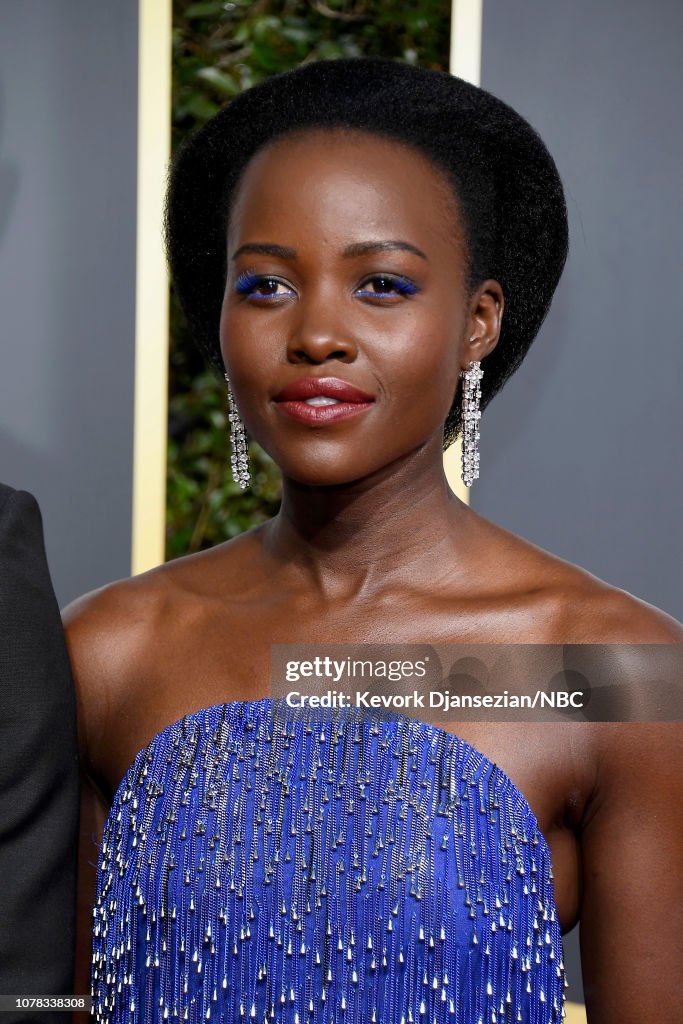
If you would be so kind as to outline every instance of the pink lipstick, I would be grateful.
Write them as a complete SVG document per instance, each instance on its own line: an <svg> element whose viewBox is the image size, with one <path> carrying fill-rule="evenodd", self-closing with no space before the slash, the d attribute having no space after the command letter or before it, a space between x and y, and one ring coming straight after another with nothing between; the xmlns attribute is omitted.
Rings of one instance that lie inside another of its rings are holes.
<svg viewBox="0 0 683 1024"><path fill-rule="evenodd" d="M375 400L373 395L363 391L346 381L333 377L305 377L291 383L283 389L275 396L274 400L280 410L289 417L313 425L320 425L357 415L371 407Z"/></svg>

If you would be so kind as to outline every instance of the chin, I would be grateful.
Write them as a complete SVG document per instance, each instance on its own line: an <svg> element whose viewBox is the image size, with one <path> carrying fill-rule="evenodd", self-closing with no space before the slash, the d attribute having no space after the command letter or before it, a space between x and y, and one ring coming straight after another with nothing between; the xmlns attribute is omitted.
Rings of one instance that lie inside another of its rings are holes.
<svg viewBox="0 0 683 1024"><path fill-rule="evenodd" d="M309 460L281 460L275 459L285 480L297 485L313 488L340 487L352 484L378 471L381 467L375 466L359 465L358 458L347 463L331 462L328 457L325 461Z"/></svg>
<svg viewBox="0 0 683 1024"><path fill-rule="evenodd" d="M328 472L312 469L308 472L299 469L289 472L283 471L283 478L296 485L312 488L325 488L340 487L351 484L359 477L355 473L346 475L332 469Z"/></svg>
<svg viewBox="0 0 683 1024"><path fill-rule="evenodd" d="M282 474L283 480L311 487L339 486L353 481L359 477L359 467L362 475L372 471L376 467L359 466L358 444L321 444L318 439L312 437L306 439L304 444L295 444L262 446L276 464Z"/></svg>

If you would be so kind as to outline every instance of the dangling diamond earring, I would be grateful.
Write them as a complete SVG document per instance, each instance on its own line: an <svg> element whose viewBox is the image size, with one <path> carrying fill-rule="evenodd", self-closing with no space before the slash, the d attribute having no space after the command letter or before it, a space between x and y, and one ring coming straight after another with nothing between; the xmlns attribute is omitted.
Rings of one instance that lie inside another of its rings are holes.
<svg viewBox="0 0 683 1024"><path fill-rule="evenodd" d="M240 488L244 490L249 485L251 478L250 476L247 445L244 425L240 417L235 404L229 379L227 373L224 374L227 385L228 407L228 416L230 427L231 459L232 476L235 483L239 484Z"/></svg>
<svg viewBox="0 0 683 1024"><path fill-rule="evenodd" d="M479 421L481 417L480 404L481 395L480 382L483 376L483 372L480 361L472 361L467 371L461 370L460 376L463 381L461 406L463 430L462 445L462 479L464 484L469 487L475 479L479 479Z"/></svg>

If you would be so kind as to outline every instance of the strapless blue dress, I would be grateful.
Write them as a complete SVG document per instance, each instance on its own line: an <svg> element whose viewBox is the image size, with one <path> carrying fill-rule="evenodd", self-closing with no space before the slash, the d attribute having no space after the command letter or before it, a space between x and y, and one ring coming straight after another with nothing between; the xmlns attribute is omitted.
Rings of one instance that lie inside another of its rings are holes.
<svg viewBox="0 0 683 1024"><path fill-rule="evenodd" d="M287 709L279 698L216 705L196 712L165 728L139 753L118 788L104 828L93 917L92 997L94 1019L111 1024L149 1024L166 1021L300 1024L554 1024L564 1017L565 976L548 846L523 795L497 766L457 736L419 720L350 707L328 714Z"/></svg>

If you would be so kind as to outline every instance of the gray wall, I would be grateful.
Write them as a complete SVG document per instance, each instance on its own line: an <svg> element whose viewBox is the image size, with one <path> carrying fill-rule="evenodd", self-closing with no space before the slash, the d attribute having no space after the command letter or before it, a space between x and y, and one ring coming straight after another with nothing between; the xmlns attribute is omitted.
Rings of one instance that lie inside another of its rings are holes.
<svg viewBox="0 0 683 1024"><path fill-rule="evenodd" d="M135 264L137 85L137 0L26 0L2 4L0 15L0 480L36 494L43 514L48 558L60 605L91 588L130 573Z"/></svg>
<svg viewBox="0 0 683 1024"><path fill-rule="evenodd" d="M472 489L472 505L487 517L683 620L683 475L681 471L683 344L679 297L682 266L680 177L683 155L679 108L683 77L678 51L683 32L683 6L674 0L660 0L648 5L629 0L600 5L586 0L554 5L545 0L484 0L481 84L520 111L538 130L554 156L565 185L570 217L570 257L549 315L524 364L483 415L481 423L481 476ZM577 928L564 939L570 1000L582 1001Z"/></svg>
<svg viewBox="0 0 683 1024"><path fill-rule="evenodd" d="M683 77L679 52L683 29L683 5L676 0L552 3L541 0L484 0L481 84L520 111L539 131L553 154L565 184L570 214L570 258L548 318L521 369L483 414L481 425L481 478L472 489L472 504L483 515L683 620L683 475L681 468L683 337L680 311L683 137L679 124Z"/></svg>

